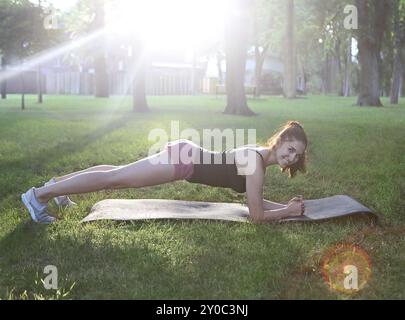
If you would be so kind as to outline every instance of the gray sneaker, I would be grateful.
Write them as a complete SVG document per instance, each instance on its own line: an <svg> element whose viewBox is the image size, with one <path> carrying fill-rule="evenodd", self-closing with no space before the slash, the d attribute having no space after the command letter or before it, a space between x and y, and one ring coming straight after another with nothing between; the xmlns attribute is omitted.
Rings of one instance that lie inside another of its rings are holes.
<svg viewBox="0 0 405 320"><path fill-rule="evenodd" d="M55 196L54 200L58 207L63 207L67 208L77 206L77 203L73 202L67 195L64 195L56 197ZM49 180L49 181L45 183L45 186L50 185L56 183L56 181L54 177Z"/></svg>
<svg viewBox="0 0 405 320"><path fill-rule="evenodd" d="M28 210L33 220L34 221L38 223L45 224L49 224L55 221L56 219L48 214L48 206L46 205L42 208L41 209L37 209L33 204L34 197L36 199L34 191L35 187L33 187L30 189L25 193L21 195L21 198L24 204Z"/></svg>

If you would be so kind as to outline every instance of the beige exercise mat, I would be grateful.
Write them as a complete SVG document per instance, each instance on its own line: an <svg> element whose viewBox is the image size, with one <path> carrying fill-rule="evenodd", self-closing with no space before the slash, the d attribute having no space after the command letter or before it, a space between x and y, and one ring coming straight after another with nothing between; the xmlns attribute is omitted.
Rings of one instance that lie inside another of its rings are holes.
<svg viewBox="0 0 405 320"><path fill-rule="evenodd" d="M248 220L249 211L246 205L235 203L204 202L175 200L153 199L139 199L135 200L119 199L107 199L98 202L93 206L90 213L82 222L88 222L98 220L116 220L120 221L131 220L160 219L205 219L222 220L243 222ZM352 215L368 216L374 219L378 218L372 211L357 201L348 196L342 195L337 195L332 197L310 200L304 200L306 209L304 216L285 219L282 221L307 221L322 220Z"/></svg>

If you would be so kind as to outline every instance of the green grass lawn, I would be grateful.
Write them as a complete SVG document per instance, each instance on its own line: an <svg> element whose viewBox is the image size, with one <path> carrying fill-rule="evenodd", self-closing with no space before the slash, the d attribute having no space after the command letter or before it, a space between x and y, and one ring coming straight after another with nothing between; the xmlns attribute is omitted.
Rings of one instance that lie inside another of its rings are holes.
<svg viewBox="0 0 405 320"><path fill-rule="evenodd" d="M244 117L221 114L225 105L224 97L149 97L151 113L133 114L130 99L59 96L45 96L44 105L37 105L35 96L27 96L27 110L21 111L18 96L9 96L8 100L0 100L0 298L41 299L46 298L89 299L100 298L167 299L405 299L405 293L405 160L405 99L397 107L383 98L384 108L367 108L353 107L356 98L324 97L313 96L289 101L279 97L268 97L249 101L249 105L260 116ZM74 209L58 211L52 202L51 208L61 219L51 226L33 224L19 198L31 186L40 186L52 177L100 164L126 164L146 156L148 149L154 142L148 140L148 133L154 128L170 129L170 120L179 121L181 129L194 128L200 131L205 128L257 129L258 142L264 143L282 123L292 118L304 124L310 141L308 174L291 180L274 167L268 168L264 192L265 198L284 203L299 193L308 199L346 193L381 214L381 225L373 227L368 221L353 219L307 224L265 224L201 221L149 221L123 224L104 222L83 225L79 221L86 216L94 203L105 198L159 198L204 201L245 202L245 197L228 189L213 188L181 181L147 188L112 190L71 196L80 205ZM372 275L366 287L354 296L348 296L331 290L321 277L320 262L323 253L332 246L341 242L358 243L368 252L372 262ZM43 271L46 264L58 267L58 290L45 290L41 281L45 276Z"/></svg>

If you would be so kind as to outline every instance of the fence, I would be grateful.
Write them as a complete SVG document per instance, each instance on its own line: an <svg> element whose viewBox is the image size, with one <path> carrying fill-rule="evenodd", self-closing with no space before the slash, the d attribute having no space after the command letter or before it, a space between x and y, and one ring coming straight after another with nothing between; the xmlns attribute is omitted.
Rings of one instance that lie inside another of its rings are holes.
<svg viewBox="0 0 405 320"><path fill-rule="evenodd" d="M159 71L152 70L146 74L146 95L189 95L200 91L202 86L202 78L203 74L200 70L194 73L194 86L192 79L192 72L188 70ZM43 71L41 76L42 82L43 93L50 94L94 95L95 90L95 74L91 72L60 71L56 72ZM26 71L7 80L7 93L21 93L24 86L24 92L32 94L37 92L37 71ZM131 76L122 70L109 74L109 86L111 95L129 95L132 93Z"/></svg>

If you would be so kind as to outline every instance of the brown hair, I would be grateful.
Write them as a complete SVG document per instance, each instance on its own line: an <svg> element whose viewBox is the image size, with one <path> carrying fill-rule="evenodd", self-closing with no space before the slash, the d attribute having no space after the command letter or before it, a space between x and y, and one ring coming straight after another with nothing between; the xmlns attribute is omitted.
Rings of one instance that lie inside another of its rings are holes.
<svg viewBox="0 0 405 320"><path fill-rule="evenodd" d="M277 145L287 140L297 140L302 142L305 146L305 150L303 154L299 158L297 162L287 167L281 169L282 172L288 171L287 172L290 178L294 177L296 175L297 171L301 171L302 173L306 173L306 169L307 153L306 149L308 144L308 141L304 130L302 126L299 122L295 121L288 121L285 125L280 128L271 138L269 138L264 147L268 147L272 152Z"/></svg>

